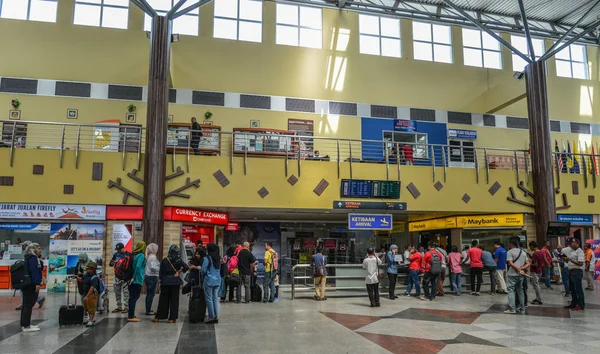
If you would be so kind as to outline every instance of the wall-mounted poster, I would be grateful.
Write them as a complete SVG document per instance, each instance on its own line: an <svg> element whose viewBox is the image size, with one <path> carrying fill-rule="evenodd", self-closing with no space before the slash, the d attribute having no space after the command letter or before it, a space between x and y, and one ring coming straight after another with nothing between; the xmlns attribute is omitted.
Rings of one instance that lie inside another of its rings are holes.
<svg viewBox="0 0 600 354"><path fill-rule="evenodd" d="M133 224L113 224L112 239L112 250L114 250L117 244L121 243L125 246L125 250L132 253L133 241L132 232L133 228Z"/></svg>
<svg viewBox="0 0 600 354"><path fill-rule="evenodd" d="M313 156L314 148L314 142L312 137L314 136L314 120L288 119L288 131L294 131L298 137L298 143L300 148L301 156L304 159L308 158Z"/></svg>

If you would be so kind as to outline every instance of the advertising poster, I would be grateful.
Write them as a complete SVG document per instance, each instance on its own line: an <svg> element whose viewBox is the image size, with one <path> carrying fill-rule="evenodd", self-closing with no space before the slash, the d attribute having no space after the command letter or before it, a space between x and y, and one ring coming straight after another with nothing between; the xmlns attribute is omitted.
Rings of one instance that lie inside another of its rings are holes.
<svg viewBox="0 0 600 354"><path fill-rule="evenodd" d="M106 216L106 206L102 205L74 205L52 204L38 204L16 203L0 203L0 219L68 219L97 220L104 220Z"/></svg>
<svg viewBox="0 0 600 354"><path fill-rule="evenodd" d="M133 243L132 231L133 229L132 224L113 224L112 239L112 246L111 250L115 250L117 244L121 243L125 246L125 250L132 253L133 247L132 249Z"/></svg>
<svg viewBox="0 0 600 354"><path fill-rule="evenodd" d="M78 262L79 253L87 253L89 260L98 263L98 272L102 271L104 235L104 226L101 224L53 224L50 232L51 236L49 249L48 272L48 280L47 289L51 292L66 292L66 287L69 283L68 278L76 273L76 269ZM73 285L71 290L76 290Z"/></svg>
<svg viewBox="0 0 600 354"><path fill-rule="evenodd" d="M239 223L239 231L225 231L224 236L224 250L231 246L238 240L242 242L249 242L251 245L251 250L253 254L259 262L259 276L262 276L264 269L263 260L265 252L265 242L270 240L273 244L273 247L278 254L281 254L281 234L280 223L258 222L248 222L244 223Z"/></svg>
<svg viewBox="0 0 600 354"><path fill-rule="evenodd" d="M600 279L600 240L594 239L596 240L586 240L586 243L591 244L595 259L596 259L594 270L594 279L596 280Z"/></svg>

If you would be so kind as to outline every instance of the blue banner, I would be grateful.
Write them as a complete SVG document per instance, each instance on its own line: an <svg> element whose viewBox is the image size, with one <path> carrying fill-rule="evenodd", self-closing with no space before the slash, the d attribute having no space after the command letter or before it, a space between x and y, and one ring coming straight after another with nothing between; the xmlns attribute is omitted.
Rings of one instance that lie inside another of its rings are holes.
<svg viewBox="0 0 600 354"><path fill-rule="evenodd" d="M416 126L415 121L411 120L396 119L394 127L394 130L398 131L407 132L415 132L416 130Z"/></svg>
<svg viewBox="0 0 600 354"><path fill-rule="evenodd" d="M452 129L448 129L448 136L449 138L468 139L473 140L477 139L477 131L473 130L466 130Z"/></svg>
<svg viewBox="0 0 600 354"><path fill-rule="evenodd" d="M40 224L38 223L0 223L0 230L39 230L44 228L40 228ZM46 224L46 230L50 230L49 229Z"/></svg>
<svg viewBox="0 0 600 354"><path fill-rule="evenodd" d="M574 225L593 225L593 219L592 215L582 214L558 214L557 217L559 222L569 222Z"/></svg>
<svg viewBox="0 0 600 354"><path fill-rule="evenodd" d="M348 219L348 228L351 230L393 230L393 220L391 214L349 214Z"/></svg>

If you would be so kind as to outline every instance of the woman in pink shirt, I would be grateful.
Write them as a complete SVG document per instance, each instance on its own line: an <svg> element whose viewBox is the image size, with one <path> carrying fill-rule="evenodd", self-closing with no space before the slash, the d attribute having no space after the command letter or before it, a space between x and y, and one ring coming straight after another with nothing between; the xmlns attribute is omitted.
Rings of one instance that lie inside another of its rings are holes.
<svg viewBox="0 0 600 354"><path fill-rule="evenodd" d="M461 289L462 285L462 271L461 262L462 256L459 252L458 247L454 245L451 250L451 252L448 257L450 268L451 283L452 289L455 293L456 296L460 296Z"/></svg>

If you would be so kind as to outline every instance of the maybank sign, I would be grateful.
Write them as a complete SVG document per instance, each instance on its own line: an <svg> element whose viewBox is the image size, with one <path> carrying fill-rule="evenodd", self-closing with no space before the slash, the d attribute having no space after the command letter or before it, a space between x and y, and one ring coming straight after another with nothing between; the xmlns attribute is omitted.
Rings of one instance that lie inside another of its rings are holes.
<svg viewBox="0 0 600 354"><path fill-rule="evenodd" d="M457 224L459 228L470 228L493 227L518 227L524 225L524 219L523 214L502 214L498 215L469 216L463 216L457 217Z"/></svg>
<svg viewBox="0 0 600 354"><path fill-rule="evenodd" d="M459 228L475 228L498 227L517 227L524 226L524 219L523 214L501 214L497 215L488 215L466 216L452 217L428 220L413 222L409 222L409 232L413 232Z"/></svg>

